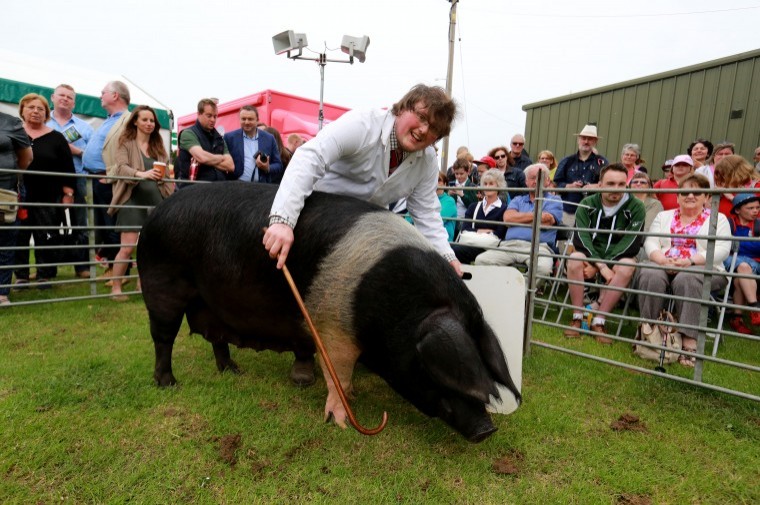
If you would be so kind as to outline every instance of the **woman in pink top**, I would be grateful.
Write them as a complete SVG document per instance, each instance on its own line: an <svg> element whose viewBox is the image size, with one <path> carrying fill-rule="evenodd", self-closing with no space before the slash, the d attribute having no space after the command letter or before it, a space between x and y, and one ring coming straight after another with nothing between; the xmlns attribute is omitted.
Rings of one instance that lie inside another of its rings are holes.
<svg viewBox="0 0 760 505"><path fill-rule="evenodd" d="M640 164L641 162L640 156L642 152L638 144L628 143L623 146L621 153L621 164L626 168L628 173L627 178L627 183L629 185L635 173L640 172L647 172L646 168L642 168Z"/></svg>

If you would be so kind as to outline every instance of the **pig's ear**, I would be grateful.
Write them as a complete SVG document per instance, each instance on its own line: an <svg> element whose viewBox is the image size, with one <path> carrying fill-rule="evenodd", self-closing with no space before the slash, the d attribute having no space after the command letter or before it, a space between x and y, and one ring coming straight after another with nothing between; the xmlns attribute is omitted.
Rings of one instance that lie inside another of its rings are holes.
<svg viewBox="0 0 760 505"><path fill-rule="evenodd" d="M514 385L509 372L505 357L494 333L488 324L484 322L478 343L481 351L481 355L493 376L497 381L513 391L518 391Z"/></svg>
<svg viewBox="0 0 760 505"><path fill-rule="evenodd" d="M422 337L416 346L422 364L433 380L447 388L485 403L489 403L489 394L498 397L494 381L489 375L479 353L472 340L458 321L452 317L443 315L430 316L422 325Z"/></svg>

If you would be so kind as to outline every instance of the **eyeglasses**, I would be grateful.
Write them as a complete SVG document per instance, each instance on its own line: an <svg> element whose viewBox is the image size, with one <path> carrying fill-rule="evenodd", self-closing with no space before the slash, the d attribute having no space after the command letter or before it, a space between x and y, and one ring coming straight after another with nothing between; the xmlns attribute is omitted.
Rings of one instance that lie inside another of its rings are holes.
<svg viewBox="0 0 760 505"><path fill-rule="evenodd" d="M524 146L524 142L512 142L511 144L515 146Z"/></svg>
<svg viewBox="0 0 760 505"><path fill-rule="evenodd" d="M438 132L436 128L430 124L429 119L427 115L415 109L413 111L419 123L424 126L427 127L429 132L437 136Z"/></svg>
<svg viewBox="0 0 760 505"><path fill-rule="evenodd" d="M494 159L503 159L507 157L506 154L501 154L503 155L496 155L495 154Z"/></svg>
<svg viewBox="0 0 760 505"><path fill-rule="evenodd" d="M700 197L704 195L704 193L698 192L689 192L685 193L681 193L681 196L687 196Z"/></svg>
<svg viewBox="0 0 760 505"><path fill-rule="evenodd" d="M647 180L641 179L634 179L629 183L632 185L649 185L649 183Z"/></svg>

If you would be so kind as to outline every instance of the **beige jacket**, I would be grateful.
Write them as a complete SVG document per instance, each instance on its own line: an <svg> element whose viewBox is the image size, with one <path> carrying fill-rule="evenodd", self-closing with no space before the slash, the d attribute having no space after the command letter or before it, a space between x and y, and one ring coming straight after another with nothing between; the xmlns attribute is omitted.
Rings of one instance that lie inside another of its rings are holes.
<svg viewBox="0 0 760 505"><path fill-rule="evenodd" d="M102 157L106 167L106 175L114 175L114 171L116 170L116 152L118 148L119 139L131 114L129 110L125 110L114 125L111 128L105 138L102 150ZM108 181L109 183L114 181Z"/></svg>
<svg viewBox="0 0 760 505"><path fill-rule="evenodd" d="M115 168L109 175L129 177L135 177L138 172L145 171L142 155L136 140L129 140L117 148L115 155ZM119 210L118 206L122 205L128 201L135 185L139 183L139 180L124 180L120 179L113 182L113 195L111 203L111 207L107 211L109 215L115 215ZM168 197L174 190L173 184L162 181L157 182L161 194L164 198ZM158 160L167 163L167 157L165 156Z"/></svg>

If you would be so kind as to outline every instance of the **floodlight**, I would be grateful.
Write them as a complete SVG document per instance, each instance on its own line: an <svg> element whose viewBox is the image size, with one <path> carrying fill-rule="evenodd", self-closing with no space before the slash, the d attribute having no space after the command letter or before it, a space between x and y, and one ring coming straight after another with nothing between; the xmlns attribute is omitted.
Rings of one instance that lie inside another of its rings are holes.
<svg viewBox="0 0 760 505"><path fill-rule="evenodd" d="M275 54L279 55L285 53L295 50L300 50L308 45L307 39L305 33L295 33L291 30L287 30L272 37Z"/></svg>
<svg viewBox="0 0 760 505"><path fill-rule="evenodd" d="M341 50L352 58L356 58L363 63L366 58L366 51L370 41L369 36L355 37L344 35L341 44Z"/></svg>

